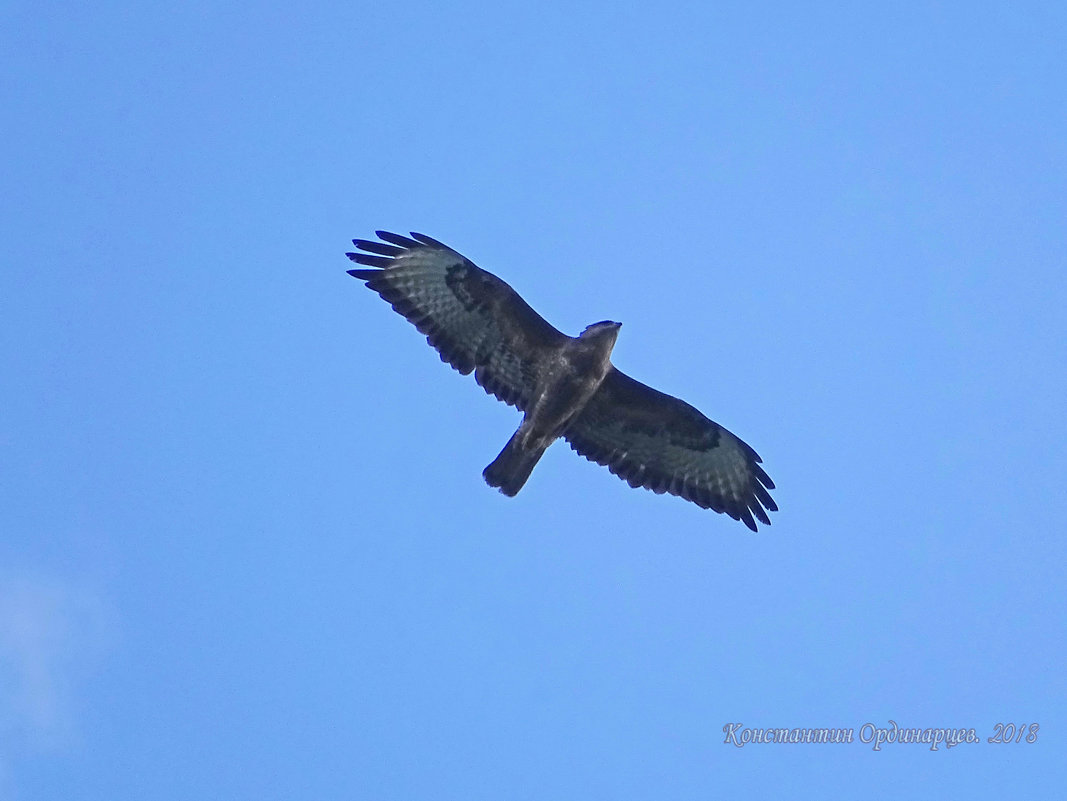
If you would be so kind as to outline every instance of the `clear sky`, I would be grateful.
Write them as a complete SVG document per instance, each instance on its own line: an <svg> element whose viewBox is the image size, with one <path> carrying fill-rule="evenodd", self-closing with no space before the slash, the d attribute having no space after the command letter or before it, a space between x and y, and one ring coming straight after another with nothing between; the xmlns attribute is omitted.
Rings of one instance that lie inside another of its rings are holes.
<svg viewBox="0 0 1067 801"><path fill-rule="evenodd" d="M1040 798L1067 779L1065 399L1067 395L1067 7L1062 3L761 4L471 3L10 3L0 9L0 187L0 799L486 799L860 797ZM572 336L597 319L624 321L613 361L630 375L692 403L761 452L781 510L760 533L676 499L635 490L557 443L514 500L488 489L480 477L520 419L446 366L405 321L345 273L350 240L380 228L434 235L509 282L549 321ZM726 725L748 728L852 728L852 744L727 744ZM979 742L952 747L859 741L892 720L901 728L973 729ZM999 724L1037 723L1036 743L990 744Z"/></svg>

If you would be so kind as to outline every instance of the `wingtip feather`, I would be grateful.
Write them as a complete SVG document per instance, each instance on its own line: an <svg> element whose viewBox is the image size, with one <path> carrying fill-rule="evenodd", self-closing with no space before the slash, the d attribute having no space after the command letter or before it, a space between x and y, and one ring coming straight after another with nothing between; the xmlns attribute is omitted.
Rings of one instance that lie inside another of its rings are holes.
<svg viewBox="0 0 1067 801"><path fill-rule="evenodd" d="M374 233L383 241L396 246L407 249L416 248L420 246L420 242L401 235L386 231L379 230Z"/></svg>
<svg viewBox="0 0 1067 801"><path fill-rule="evenodd" d="M740 513L740 519L748 528L754 532L757 532L757 527L750 511L746 508Z"/></svg>
<svg viewBox="0 0 1067 801"><path fill-rule="evenodd" d="M412 231L410 233L411 237L423 245L448 250L453 250L443 243L427 235Z"/></svg>

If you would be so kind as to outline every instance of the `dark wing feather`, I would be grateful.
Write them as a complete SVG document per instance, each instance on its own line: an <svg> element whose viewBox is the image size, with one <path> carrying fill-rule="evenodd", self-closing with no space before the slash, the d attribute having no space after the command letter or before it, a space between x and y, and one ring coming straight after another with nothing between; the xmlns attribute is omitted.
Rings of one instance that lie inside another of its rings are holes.
<svg viewBox="0 0 1067 801"><path fill-rule="evenodd" d="M364 253L347 253L350 260L376 269L349 269L349 274L363 281L422 332L444 360L464 375L474 371L476 380L487 392L525 412L545 355L568 339L536 313L509 285L436 240L412 231L411 238L379 230L376 235L384 242L354 239L353 244Z"/></svg>
<svg viewBox="0 0 1067 801"><path fill-rule="evenodd" d="M751 447L680 399L661 393L612 368L603 383L564 435L574 450L592 461L602 465L634 487L642 486L658 493L667 492L742 521L755 532L754 517L765 524L771 523L765 510L777 511L777 506L767 491L775 486L759 464L761 459Z"/></svg>

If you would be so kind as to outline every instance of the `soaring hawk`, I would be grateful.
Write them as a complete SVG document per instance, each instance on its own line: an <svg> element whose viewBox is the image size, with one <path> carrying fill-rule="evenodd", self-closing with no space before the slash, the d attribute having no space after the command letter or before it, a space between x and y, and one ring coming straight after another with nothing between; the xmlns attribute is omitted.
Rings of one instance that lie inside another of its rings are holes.
<svg viewBox="0 0 1067 801"><path fill-rule="evenodd" d="M425 235L412 232L410 238L378 230L380 241L352 240L359 252L346 254L353 261L370 269L348 270L420 330L445 361L464 375L471 373L486 392L524 412L522 423L500 454L483 472L486 482L510 497L519 492L546 448L561 436L582 456L605 467L634 487L644 487L658 494L666 492L741 521L755 532L755 519L770 525L767 511L778 511L768 491L775 486L760 465L761 459L751 447L683 401L642 384L615 368L609 360L621 323L604 321L589 325L576 339L565 335L544 320L509 285L445 245Z"/></svg>

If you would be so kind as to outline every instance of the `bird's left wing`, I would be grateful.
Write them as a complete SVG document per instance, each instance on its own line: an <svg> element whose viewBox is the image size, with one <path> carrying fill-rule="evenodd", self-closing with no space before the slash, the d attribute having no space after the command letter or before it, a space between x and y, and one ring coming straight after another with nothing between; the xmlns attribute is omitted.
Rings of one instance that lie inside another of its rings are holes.
<svg viewBox="0 0 1067 801"><path fill-rule="evenodd" d="M425 235L411 232L411 238L383 231L377 233L382 242L356 239L353 244L364 253L347 253L351 260L374 269L349 269L349 274L363 281L422 332L444 360L464 375L474 371L476 380L488 393L524 411L529 403L544 356L568 338L543 319L509 285L445 245Z"/></svg>
<svg viewBox="0 0 1067 801"><path fill-rule="evenodd" d="M658 493L666 492L744 522L753 531L757 530L753 516L765 524L771 523L765 510L777 511L777 506L767 491L775 486L760 465L761 459L751 447L683 401L660 392L613 368L564 436L575 451L611 471L634 487L642 486Z"/></svg>

